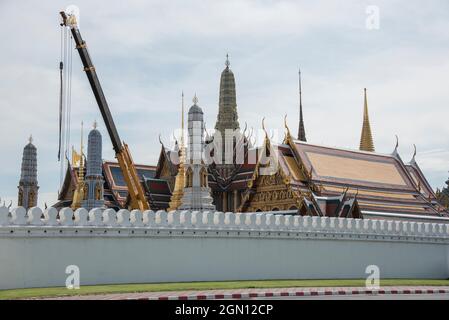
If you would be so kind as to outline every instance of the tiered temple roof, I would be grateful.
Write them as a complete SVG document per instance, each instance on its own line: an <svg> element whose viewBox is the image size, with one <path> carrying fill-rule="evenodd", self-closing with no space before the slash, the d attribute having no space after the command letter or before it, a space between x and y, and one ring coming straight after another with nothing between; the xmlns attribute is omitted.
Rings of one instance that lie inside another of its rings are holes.
<svg viewBox="0 0 449 320"><path fill-rule="evenodd" d="M344 193L347 198L357 198L357 203L363 213L375 216L384 214L438 217L449 215L437 201L436 196L415 160L406 165L397 154L384 154L327 147L316 145L289 138L286 142L277 146L277 151L279 163L279 171L285 182L292 191L299 206L304 198L310 202L315 197L332 199L340 196ZM261 178L256 175L252 182L252 192L248 191L248 195L240 210L255 209L250 205L252 197L256 192L257 179Z"/></svg>

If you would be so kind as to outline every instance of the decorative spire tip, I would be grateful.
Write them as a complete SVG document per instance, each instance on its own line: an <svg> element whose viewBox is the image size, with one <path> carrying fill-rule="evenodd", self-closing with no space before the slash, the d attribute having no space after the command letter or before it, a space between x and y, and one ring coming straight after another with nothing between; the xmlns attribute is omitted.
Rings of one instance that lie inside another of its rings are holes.
<svg viewBox="0 0 449 320"><path fill-rule="evenodd" d="M229 54L227 52L226 57L225 65L227 69L228 67L229 69L230 63L229 58Z"/></svg>
<svg viewBox="0 0 449 320"><path fill-rule="evenodd" d="M194 105L197 105L198 101L198 96L197 98L196 92L194 96L194 97L192 101L193 101Z"/></svg>

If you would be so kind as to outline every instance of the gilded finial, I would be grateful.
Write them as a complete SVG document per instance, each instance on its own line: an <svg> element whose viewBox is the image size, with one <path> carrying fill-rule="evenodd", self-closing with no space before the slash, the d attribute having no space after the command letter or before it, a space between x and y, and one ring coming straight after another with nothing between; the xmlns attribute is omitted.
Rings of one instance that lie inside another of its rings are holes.
<svg viewBox="0 0 449 320"><path fill-rule="evenodd" d="M192 101L193 101L194 105L197 105L198 101L198 96L197 98L196 92L194 96L194 97Z"/></svg>
<svg viewBox="0 0 449 320"><path fill-rule="evenodd" d="M226 57L225 65L227 69L228 67L229 69L230 63L229 58L229 54L227 52Z"/></svg>

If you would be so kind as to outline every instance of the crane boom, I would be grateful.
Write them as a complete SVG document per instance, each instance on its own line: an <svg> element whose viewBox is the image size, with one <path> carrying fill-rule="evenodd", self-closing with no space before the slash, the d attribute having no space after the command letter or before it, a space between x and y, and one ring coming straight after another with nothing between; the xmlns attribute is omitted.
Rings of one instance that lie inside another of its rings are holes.
<svg viewBox="0 0 449 320"><path fill-rule="evenodd" d="M106 98L104 94L88 51L86 43L82 38L74 15L67 16L65 12L61 11L60 14L62 17L62 25L69 27L84 68L87 77L96 100L109 135L127 186L130 199L130 204L132 209L147 210L149 207L132 158L128 146L124 143L122 144L111 114Z"/></svg>

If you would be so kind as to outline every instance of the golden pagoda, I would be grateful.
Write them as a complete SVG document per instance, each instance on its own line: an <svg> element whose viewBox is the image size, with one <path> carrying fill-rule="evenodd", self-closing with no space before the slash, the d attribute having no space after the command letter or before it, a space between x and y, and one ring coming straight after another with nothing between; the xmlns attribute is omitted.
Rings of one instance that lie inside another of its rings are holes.
<svg viewBox="0 0 449 320"><path fill-rule="evenodd" d="M185 181L185 156L184 133L184 95L182 92L182 105L181 128L182 129L180 141L179 159L179 163L178 172L176 176L174 188L170 201L168 211L177 210L181 203L182 198L184 193Z"/></svg>
<svg viewBox="0 0 449 320"><path fill-rule="evenodd" d="M83 123L81 123L81 135L80 154L75 154L73 160L78 160L76 156L79 156L79 166L77 182L75 191L74 192L73 199L71 207L74 210L80 208L85 197L85 190L84 173L85 167L84 169L84 164L83 141Z"/></svg>
<svg viewBox="0 0 449 320"><path fill-rule="evenodd" d="M370 125L369 117L368 113L367 92L366 87L364 90L364 110L363 123L359 149L362 151L366 151L373 152L375 151Z"/></svg>

